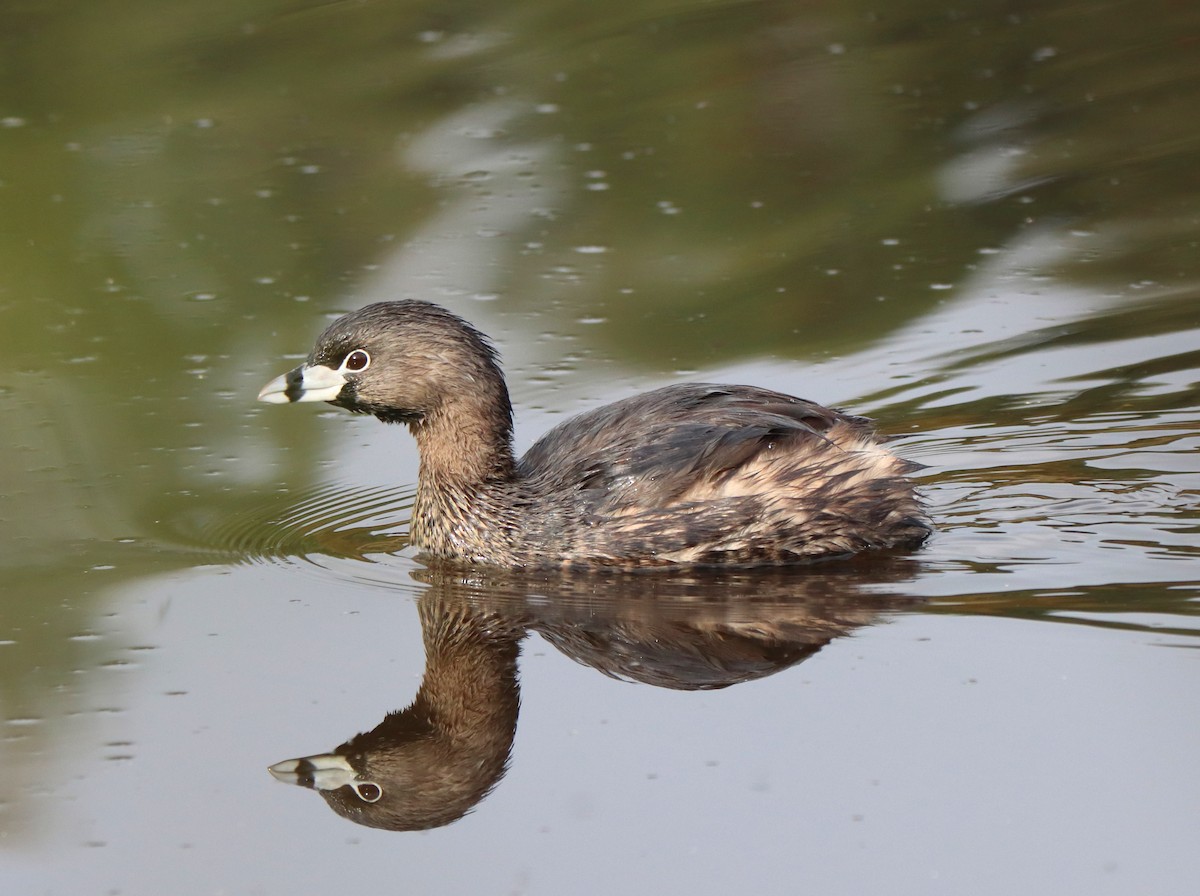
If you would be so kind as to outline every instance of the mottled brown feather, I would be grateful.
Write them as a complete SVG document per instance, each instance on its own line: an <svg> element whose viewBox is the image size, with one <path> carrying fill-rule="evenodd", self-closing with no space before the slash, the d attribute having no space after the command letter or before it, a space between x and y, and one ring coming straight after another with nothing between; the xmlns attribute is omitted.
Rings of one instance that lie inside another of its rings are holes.
<svg viewBox="0 0 1200 896"><path fill-rule="evenodd" d="M915 467L886 449L870 421L770 390L740 385L681 384L637 395L575 417L551 429L518 461L513 458L511 405L494 350L480 332L442 308L418 301L374 304L337 320L319 339L307 363L335 367L356 347L371 353L371 367L353 376L333 404L408 425L418 441L421 463L411 531L413 544L436 556L508 566L588 565L643 566L683 564L781 564L848 554L871 548L912 547L924 542L931 528L907 473Z"/></svg>

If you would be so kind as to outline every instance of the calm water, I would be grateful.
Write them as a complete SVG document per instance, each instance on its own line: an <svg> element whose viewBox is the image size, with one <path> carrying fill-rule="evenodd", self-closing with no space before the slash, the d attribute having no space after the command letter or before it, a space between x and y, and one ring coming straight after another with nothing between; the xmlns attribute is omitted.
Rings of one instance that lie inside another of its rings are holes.
<svg viewBox="0 0 1200 896"><path fill-rule="evenodd" d="M1191 894L1200 871L1200 117L1200 11L1187 4L800 5L782 2L637 4L114 3L0 9L0 527L1 887L7 894L454 893ZM256 406L258 386L293 363L331 316L371 300L405 296L439 300L493 335L506 358L522 448L565 415L680 378L753 382L873 415L915 461L939 532L925 551L890 561L758 575L577 578L447 574L416 562L404 541L417 455L405 432L319 408ZM271 780L268 764L327 751L379 723L382 750L425 677L425 687L479 703L480 736L440 762L473 781L455 790L404 777L383 783L421 833L374 830L337 817L316 794Z"/></svg>

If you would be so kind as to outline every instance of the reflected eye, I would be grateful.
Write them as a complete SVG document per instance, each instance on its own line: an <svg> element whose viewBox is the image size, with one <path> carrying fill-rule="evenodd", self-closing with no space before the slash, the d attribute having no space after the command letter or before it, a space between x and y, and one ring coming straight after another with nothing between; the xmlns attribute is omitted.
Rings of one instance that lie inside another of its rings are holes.
<svg viewBox="0 0 1200 896"><path fill-rule="evenodd" d="M372 782L362 782L354 784L354 789L356 793L364 802L373 803L378 801L382 796L382 789L376 784Z"/></svg>
<svg viewBox="0 0 1200 896"><path fill-rule="evenodd" d="M366 369L369 365L371 360L369 354L365 351L360 349L352 351L348 354L341 365L342 369L354 372L356 372Z"/></svg>

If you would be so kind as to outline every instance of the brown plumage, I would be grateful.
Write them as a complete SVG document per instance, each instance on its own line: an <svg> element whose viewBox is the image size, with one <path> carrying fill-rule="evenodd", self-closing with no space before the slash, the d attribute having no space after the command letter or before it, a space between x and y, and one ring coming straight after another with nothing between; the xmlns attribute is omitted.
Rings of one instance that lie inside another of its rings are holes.
<svg viewBox="0 0 1200 896"><path fill-rule="evenodd" d="M868 421L797 398L751 386L683 384L644 393L577 416L550 430L517 462L512 451L512 410L495 352L482 334L448 311L429 303L405 301L374 304L340 318L322 333L306 363L265 386L258 398L268 402L324 401L389 422L405 422L417 440L421 461L411 529L412 544L435 556L503 566L603 565L614 566L781 564L851 554L868 548L916 547L931 529L907 475L914 467L885 448Z"/></svg>

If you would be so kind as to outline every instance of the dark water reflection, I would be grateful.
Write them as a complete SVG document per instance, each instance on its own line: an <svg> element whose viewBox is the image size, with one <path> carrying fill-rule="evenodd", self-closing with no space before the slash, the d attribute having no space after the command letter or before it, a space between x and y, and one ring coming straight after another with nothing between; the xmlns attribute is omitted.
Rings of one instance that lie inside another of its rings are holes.
<svg viewBox="0 0 1200 896"><path fill-rule="evenodd" d="M746 572L704 571L533 576L444 566L419 575L429 585L417 601L427 664L422 683L410 707L388 715L376 728L345 741L335 751L277 763L270 770L279 780L316 789L335 812L359 824L391 830L417 830L449 824L475 807L504 775L518 722L519 692L517 662L520 642L532 631L573 660L617 679L677 690L714 690L776 674L811 657L829 642L871 622L890 609L912 605L912 599L889 597L878 587L914 574L908 558L874 557L856 563Z"/></svg>

